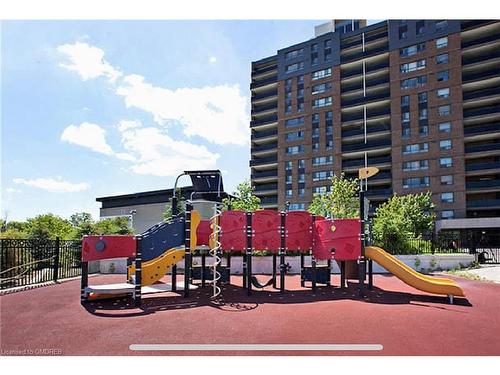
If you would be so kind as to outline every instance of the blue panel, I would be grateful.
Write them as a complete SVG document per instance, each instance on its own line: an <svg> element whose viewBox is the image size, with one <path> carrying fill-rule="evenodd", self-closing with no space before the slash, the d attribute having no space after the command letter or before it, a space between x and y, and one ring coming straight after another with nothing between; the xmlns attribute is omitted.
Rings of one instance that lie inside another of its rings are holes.
<svg viewBox="0 0 500 375"><path fill-rule="evenodd" d="M141 234L142 238L140 242L140 249L142 253L142 261L149 261L163 254L166 250L183 245L185 240L185 226L184 219L175 219L171 222L163 222L156 225Z"/></svg>

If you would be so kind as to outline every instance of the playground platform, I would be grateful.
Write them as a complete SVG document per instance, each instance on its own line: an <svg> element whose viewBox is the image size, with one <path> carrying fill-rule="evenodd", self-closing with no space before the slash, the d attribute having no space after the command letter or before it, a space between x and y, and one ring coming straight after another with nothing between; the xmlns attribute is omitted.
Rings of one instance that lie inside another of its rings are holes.
<svg viewBox="0 0 500 375"><path fill-rule="evenodd" d="M0 348L3 355L21 353L26 350L51 349L63 355L316 355L500 355L500 297L500 284L469 280L453 277L465 292L467 299L457 298L454 305L447 304L445 297L426 294L409 287L393 276L375 275L373 291L367 290L364 300L357 299L357 284L352 282L344 292L334 286L340 283L336 276L332 277L332 287L318 287L316 295L309 289L300 288L300 276L287 276L287 293L283 295L269 287L261 291L256 290L250 298L241 286L241 277L233 276L230 285L223 288L224 304L213 304L209 298L210 288L193 290L189 298L167 293L144 296L142 309L134 308L131 299L92 302L83 307L79 301L80 282L76 279L45 287L0 296L1 329ZM382 344L382 351L326 351L296 352L292 351L238 352L191 351L179 352L157 351L130 351L130 344ZM123 281L123 275L102 275L89 278L90 284L105 284Z"/></svg>

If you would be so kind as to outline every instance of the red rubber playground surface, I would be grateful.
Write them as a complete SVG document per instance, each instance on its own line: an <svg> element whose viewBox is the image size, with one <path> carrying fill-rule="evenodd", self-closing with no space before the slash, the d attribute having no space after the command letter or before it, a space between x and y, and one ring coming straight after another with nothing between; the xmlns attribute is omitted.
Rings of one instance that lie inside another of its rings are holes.
<svg viewBox="0 0 500 375"><path fill-rule="evenodd" d="M270 288L256 292L250 298L240 287L241 277L232 277L233 284L224 289L224 305L213 305L208 298L209 289L195 290L188 299L168 293L143 297L143 310L131 307L129 300L90 303L86 308L80 305L79 279L54 285L1 296L1 349L3 355L13 354L17 351L47 349L61 350L63 355L165 355L172 354L211 355L215 354L348 355L500 355L500 284L457 279L467 295L467 299L456 299L454 305L447 304L444 297L426 295L407 286L393 276L374 275L374 291L367 291L365 299L356 299L356 284L352 283L345 293L335 287L319 288L314 296L310 290L300 289L298 276L287 276L287 294L281 295ZM336 352L331 351L301 352L203 352L199 351L179 352L156 351L138 352L129 350L129 344L382 344L382 351ZM123 281L123 276L94 276L89 279L90 284L117 282ZM338 286L338 280L335 276L331 283Z"/></svg>

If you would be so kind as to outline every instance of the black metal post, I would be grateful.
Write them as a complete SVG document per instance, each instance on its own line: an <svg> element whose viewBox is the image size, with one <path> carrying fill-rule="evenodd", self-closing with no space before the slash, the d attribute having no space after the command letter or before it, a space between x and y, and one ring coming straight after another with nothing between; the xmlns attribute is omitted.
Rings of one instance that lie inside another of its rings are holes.
<svg viewBox="0 0 500 375"><path fill-rule="evenodd" d="M206 271L205 273L206 267L206 255L205 251L202 251L201 258L201 277L202 287L205 287L206 281Z"/></svg>
<svg viewBox="0 0 500 375"><path fill-rule="evenodd" d="M276 281L277 274L276 270L277 264L277 255L274 253L273 252L272 259L272 282L273 288L276 288L277 286L277 279Z"/></svg>
<svg viewBox="0 0 500 375"><path fill-rule="evenodd" d="M252 213L247 211L246 216L246 222L247 226L246 235L247 239L246 250L246 257L247 279L247 294L251 296L252 288L251 278L252 276L252 238L253 234L252 229Z"/></svg>
<svg viewBox="0 0 500 375"><path fill-rule="evenodd" d="M192 258L190 238L191 238L191 216L192 206L190 203L186 203L185 216L185 254L184 287L184 296L185 298L189 297L189 289L191 278Z"/></svg>
<svg viewBox="0 0 500 375"><path fill-rule="evenodd" d="M88 285L88 262L81 262L82 271L81 280L81 302L82 304L86 302L87 301L86 290L86 289Z"/></svg>
<svg viewBox="0 0 500 375"><path fill-rule="evenodd" d="M331 259L328 259L327 262L327 267L328 277L326 285L329 286L331 285Z"/></svg>
<svg viewBox="0 0 500 375"><path fill-rule="evenodd" d="M247 260L246 249L242 256L242 279L243 277L242 283L242 287L245 288L247 287Z"/></svg>
<svg viewBox="0 0 500 375"><path fill-rule="evenodd" d="M346 265L345 261L340 261L340 273L341 271L340 280L340 286L342 289L345 288L346 284Z"/></svg>
<svg viewBox="0 0 500 375"><path fill-rule="evenodd" d="M373 261L374 260L370 259L368 261L368 287L371 291L373 288Z"/></svg>
<svg viewBox="0 0 500 375"><path fill-rule="evenodd" d="M367 219L365 212L365 192L361 189L359 194L360 204L360 228L361 252L360 256L358 260L358 294L360 298L363 296L364 288L364 283L366 270L365 253L366 240L365 229L365 223Z"/></svg>
<svg viewBox="0 0 500 375"><path fill-rule="evenodd" d="M141 307L142 297L142 292L141 288L142 284L142 249L141 245L142 237L137 235L136 240L136 246L135 269L135 277L134 300L134 307Z"/></svg>
<svg viewBox="0 0 500 375"><path fill-rule="evenodd" d="M280 217L280 247L279 251L280 259L280 293L285 293L285 278L286 266L285 262L286 248L286 212L281 212Z"/></svg>
<svg viewBox="0 0 500 375"><path fill-rule="evenodd" d="M305 269L304 271L305 265L305 257L303 253L300 254L300 258L301 276L301 287L305 287Z"/></svg>
<svg viewBox="0 0 500 375"><path fill-rule="evenodd" d="M231 281L231 253L229 252L227 252L227 261L226 265L228 272L228 282L230 285Z"/></svg>
<svg viewBox="0 0 500 375"><path fill-rule="evenodd" d="M60 256L60 238L56 236L55 245L54 263L53 274L53 281L57 283L59 270Z"/></svg>
<svg viewBox="0 0 500 375"><path fill-rule="evenodd" d="M311 271L312 287L312 291L315 292L316 292L316 271L316 260L314 256L311 251Z"/></svg>
<svg viewBox="0 0 500 375"><path fill-rule="evenodd" d="M173 265L172 268L171 272L171 276L172 292L176 292L177 290L177 265Z"/></svg>

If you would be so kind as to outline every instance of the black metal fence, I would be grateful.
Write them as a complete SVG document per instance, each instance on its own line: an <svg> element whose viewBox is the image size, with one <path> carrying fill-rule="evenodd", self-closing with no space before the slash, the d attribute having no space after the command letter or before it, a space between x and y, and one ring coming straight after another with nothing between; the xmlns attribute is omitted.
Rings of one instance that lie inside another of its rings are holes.
<svg viewBox="0 0 500 375"><path fill-rule="evenodd" d="M81 275L81 241L53 240L4 239L0 239L0 289L4 289L47 282Z"/></svg>

